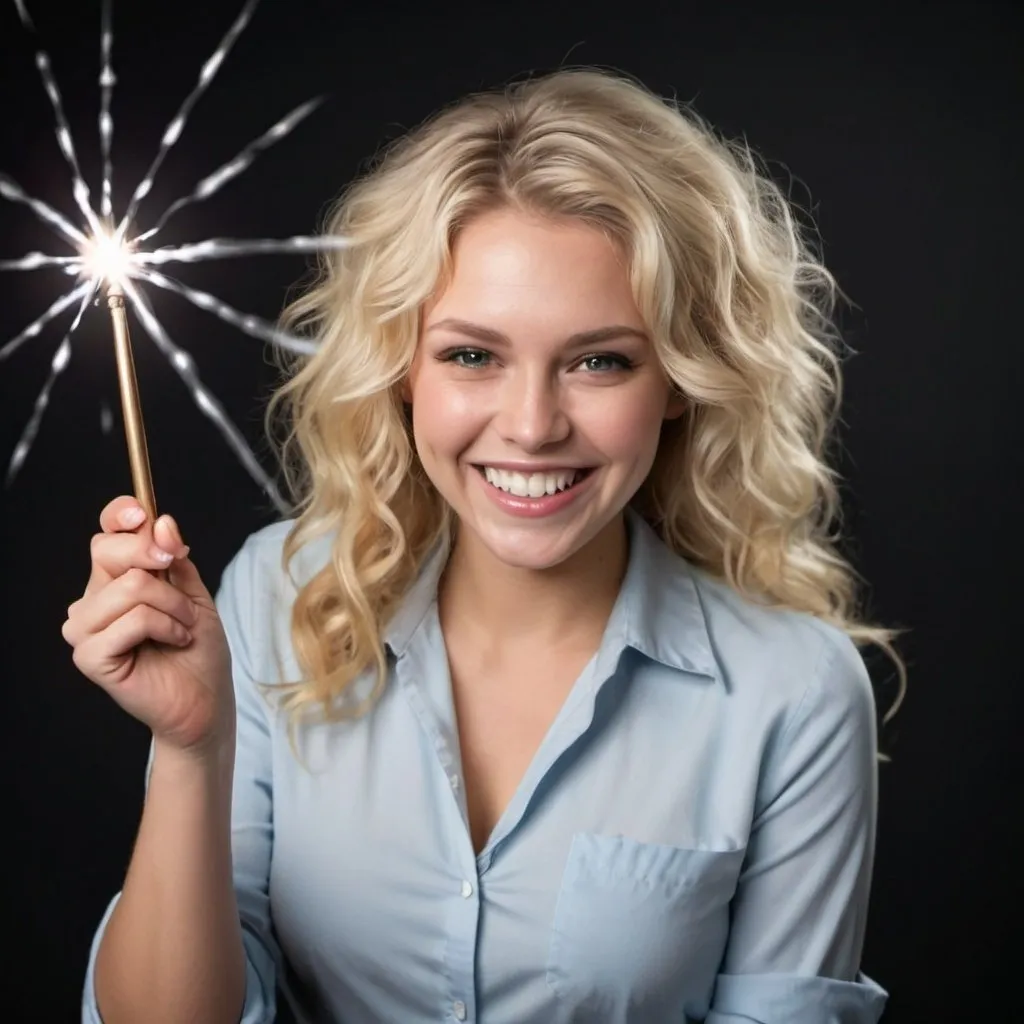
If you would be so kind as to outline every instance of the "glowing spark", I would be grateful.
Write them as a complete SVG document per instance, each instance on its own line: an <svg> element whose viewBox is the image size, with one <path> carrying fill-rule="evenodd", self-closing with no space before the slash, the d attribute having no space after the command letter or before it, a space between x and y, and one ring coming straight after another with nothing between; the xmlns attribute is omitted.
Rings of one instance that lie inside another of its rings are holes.
<svg viewBox="0 0 1024 1024"><path fill-rule="evenodd" d="M87 275L95 281L118 286L123 289L123 285L132 272L132 265L135 259L131 246L125 244L115 234L100 230L88 242L82 251L81 262L82 268Z"/></svg>
<svg viewBox="0 0 1024 1024"><path fill-rule="evenodd" d="M44 327L66 309L92 290L92 282L86 282L74 290L60 297L39 317L19 334L5 344L0 350L0 361L9 357L26 341L39 335Z"/></svg>
<svg viewBox="0 0 1024 1024"><path fill-rule="evenodd" d="M287 239L235 240L229 239L210 239L195 243L173 247L165 247L148 252L139 252L135 258L140 265L152 265L170 262L191 262L248 255L276 253L305 253L344 248L351 243L344 236L319 236L313 237L297 236Z"/></svg>
<svg viewBox="0 0 1024 1024"><path fill-rule="evenodd" d="M24 27L30 31L34 31L34 25L24 4L23 0L14 0L15 5L20 19Z"/></svg>
<svg viewBox="0 0 1024 1024"><path fill-rule="evenodd" d="M71 337L81 321L85 310L93 298L97 286L93 281L85 286L85 293L73 322L61 342L51 362L51 369L42 389L37 396L31 416L16 445L7 469L6 482L9 487L29 452L49 403L50 392L57 378L66 368L71 356Z"/></svg>
<svg viewBox="0 0 1024 1024"><path fill-rule="evenodd" d="M49 56L41 49L36 52L35 62L55 116L55 129L58 145L67 162L72 173L73 186L72 191L75 201L90 227L95 230L99 228L99 221L89 202L90 193L79 166L69 126L64 111L61 95L51 67ZM24 25L30 31L34 31L34 27L22 0L15 0Z"/></svg>
<svg viewBox="0 0 1024 1024"><path fill-rule="evenodd" d="M99 215L91 208L89 188L82 176L58 86L47 53L37 49L36 63L55 117L57 143L72 173L72 194L87 226L83 232L47 203L28 194L9 176L0 172L0 198L26 207L77 251L74 256L32 252L18 258L0 259L0 271L29 271L54 267L79 278L74 288L57 298L45 312L0 348L0 362L8 358L27 341L38 336L48 324L78 302L78 309L52 360L49 373L11 459L6 477L9 486L28 455L58 378L70 361L72 337L99 288L120 287L146 332L188 388L197 406L214 424L250 474L282 511L287 509L274 484L216 398L201 382L191 357L173 341L135 282L143 282L171 292L251 336L303 356L315 352L315 343L283 330L260 317L240 312L213 295L162 274L153 267L171 262L188 263L261 254L304 254L346 248L351 240L337 236L296 236L291 238L242 240L215 238L150 250L141 247L181 208L207 199L245 172L262 152L286 137L322 103L320 97L301 104L238 152L236 156L197 183L192 192L174 201L151 228L133 237L128 234L136 214L166 156L182 134L190 114L251 19L259 0L246 0L238 16L200 72L198 81L164 132L154 160L132 195L126 212L116 229L112 227L113 189L111 99L116 80L113 64L112 0L101 0L99 133L102 180ZM14 0L22 25L33 34L36 30L23 0ZM110 427L111 413L104 403L100 422L106 432Z"/></svg>
<svg viewBox="0 0 1024 1024"><path fill-rule="evenodd" d="M250 167L260 153L285 137L323 102L321 97L306 102L279 121L258 138L249 144L232 159L199 182L192 193L175 201L160 218L155 226L137 237L136 242L140 243L149 239L163 227L174 213L187 206L206 199L218 192L225 184L237 177Z"/></svg>
<svg viewBox="0 0 1024 1024"><path fill-rule="evenodd" d="M242 10L214 53L202 67L197 84L184 101L178 112L166 128L159 148L151 166L131 197L128 209L119 228L119 233L125 234L135 216L139 203L151 190L155 177L167 154L180 137L193 108L212 81L228 53L249 22L259 0L246 0Z"/></svg>
<svg viewBox="0 0 1024 1024"><path fill-rule="evenodd" d="M59 213L47 204L26 194L10 176L0 172L0 196L12 202L20 203L32 209L43 222L57 229L66 239L77 245L84 245L87 241L86 236L69 222Z"/></svg>
<svg viewBox="0 0 1024 1024"><path fill-rule="evenodd" d="M260 465L241 432L232 422L213 394L202 384L192 358L172 340L153 312L148 300L129 282L125 283L125 293L132 301L141 323L146 332L167 358L171 365L187 385L197 406L215 425L253 478L260 485L279 508L287 508L276 486Z"/></svg>
<svg viewBox="0 0 1024 1024"><path fill-rule="evenodd" d="M108 221L112 215L112 157L113 121L110 110L113 89L116 84L116 78L112 65L113 32L112 27L112 0L102 0L101 11L101 46L100 59L101 67L99 81L101 102L98 122L101 153L102 169L101 214Z"/></svg>
<svg viewBox="0 0 1024 1024"><path fill-rule="evenodd" d="M261 318L250 314L243 314L213 295L200 291L156 271L144 270L138 272L136 276L157 286L180 295L197 307L208 311L253 337L271 342L294 353L309 355L317 350L313 343L281 329Z"/></svg>
<svg viewBox="0 0 1024 1024"><path fill-rule="evenodd" d="M60 257L38 252L31 252L17 259L5 260L0 260L0 270L33 270L51 266L62 266L71 270L77 269L81 262L81 257Z"/></svg>

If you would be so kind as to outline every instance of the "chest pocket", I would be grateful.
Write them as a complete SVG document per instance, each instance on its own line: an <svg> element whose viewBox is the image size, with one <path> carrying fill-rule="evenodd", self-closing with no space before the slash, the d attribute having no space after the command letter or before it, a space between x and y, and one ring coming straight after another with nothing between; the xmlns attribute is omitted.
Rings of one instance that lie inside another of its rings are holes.
<svg viewBox="0 0 1024 1024"><path fill-rule="evenodd" d="M702 850L639 842L626 837L576 833L571 844L554 913L546 973L548 983L563 1004L559 1020L645 1021L678 1020L707 1006L728 933L728 906L736 887L745 850Z"/></svg>

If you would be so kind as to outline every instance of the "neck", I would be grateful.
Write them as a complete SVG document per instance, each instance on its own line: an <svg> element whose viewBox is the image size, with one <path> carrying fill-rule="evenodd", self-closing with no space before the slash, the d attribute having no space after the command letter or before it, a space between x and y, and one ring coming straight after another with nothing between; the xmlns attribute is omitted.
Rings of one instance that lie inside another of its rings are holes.
<svg viewBox="0 0 1024 1024"><path fill-rule="evenodd" d="M470 532L459 530L439 587L439 613L445 630L455 623L461 635L498 654L509 649L508 641L537 643L547 649L580 643L597 646L620 589L629 556L625 521L621 514L581 549L560 564L541 570L519 568L498 561Z"/></svg>

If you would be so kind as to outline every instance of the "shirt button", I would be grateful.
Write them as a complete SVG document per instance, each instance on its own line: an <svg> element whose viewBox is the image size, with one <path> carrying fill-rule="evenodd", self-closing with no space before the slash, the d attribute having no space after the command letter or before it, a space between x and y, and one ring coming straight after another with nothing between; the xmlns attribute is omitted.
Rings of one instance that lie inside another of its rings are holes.
<svg viewBox="0 0 1024 1024"><path fill-rule="evenodd" d="M467 880L463 880L460 891L463 898L469 898L473 893L473 885Z"/></svg>
<svg viewBox="0 0 1024 1024"><path fill-rule="evenodd" d="M453 1010L455 1018L460 1021L464 1021L466 1019L467 1009L465 1003L460 1000L453 1003Z"/></svg>

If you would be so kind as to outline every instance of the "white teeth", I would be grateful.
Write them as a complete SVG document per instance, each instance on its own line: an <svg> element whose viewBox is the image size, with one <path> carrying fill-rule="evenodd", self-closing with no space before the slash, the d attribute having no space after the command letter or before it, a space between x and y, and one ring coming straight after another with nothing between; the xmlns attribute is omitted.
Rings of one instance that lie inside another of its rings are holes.
<svg viewBox="0 0 1024 1024"><path fill-rule="evenodd" d="M528 476L518 472L510 472L486 466L484 470L485 478L490 484L516 496L538 498L545 495L552 495L569 487L575 480L578 473L574 470L565 470L552 473L535 473Z"/></svg>

